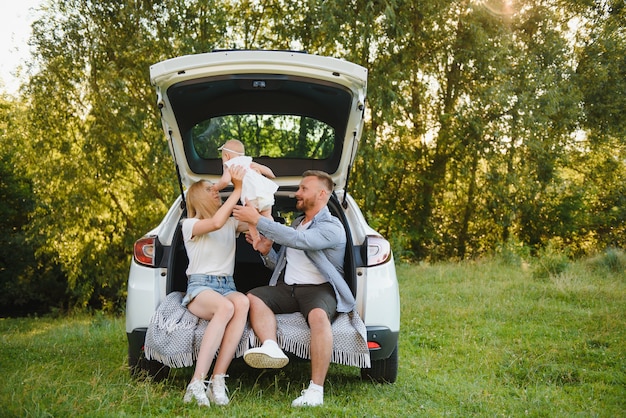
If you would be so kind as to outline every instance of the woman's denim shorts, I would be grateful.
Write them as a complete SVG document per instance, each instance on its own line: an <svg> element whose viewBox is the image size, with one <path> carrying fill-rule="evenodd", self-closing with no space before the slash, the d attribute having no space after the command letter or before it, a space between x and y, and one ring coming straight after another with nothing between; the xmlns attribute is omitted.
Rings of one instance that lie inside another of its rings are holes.
<svg viewBox="0 0 626 418"><path fill-rule="evenodd" d="M182 301L182 305L186 307L200 292L209 289L214 291L224 296L237 291L235 285L233 276L219 276L200 274L192 274L189 278L187 291Z"/></svg>

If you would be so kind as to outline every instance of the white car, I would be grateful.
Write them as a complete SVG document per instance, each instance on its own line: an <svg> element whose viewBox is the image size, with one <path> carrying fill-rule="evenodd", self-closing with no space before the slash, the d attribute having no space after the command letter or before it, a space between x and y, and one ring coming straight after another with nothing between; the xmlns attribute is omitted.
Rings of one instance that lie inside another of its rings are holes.
<svg viewBox="0 0 626 418"><path fill-rule="evenodd" d="M214 52L173 58L150 66L150 78L156 89L157 105L160 110L163 128L180 178L181 193L160 224L135 243L129 275L126 314L129 365L133 373L143 370L157 378L168 372L168 368L144 357L143 348L147 327L158 305L171 291L185 292L187 284L186 269L188 263L179 222L185 216L184 189L199 179L218 180L223 170L219 148L228 139L237 138L245 144L246 154L273 170L279 188L275 195L274 218L288 223L296 216L294 195L304 171L308 169L323 170L331 175L336 186L329 206L331 213L343 222L347 235L345 279L355 295L358 313L366 326L371 368L361 369L361 377L375 381L394 382L397 376L400 317L399 290L393 256L389 242L367 224L358 206L348 192L349 175L362 133L368 71L363 67L343 60L291 51L236 50ZM272 271L264 267L261 259L242 235L238 240L234 278L238 289L243 292L268 282ZM224 197L232 188L223 190Z"/></svg>

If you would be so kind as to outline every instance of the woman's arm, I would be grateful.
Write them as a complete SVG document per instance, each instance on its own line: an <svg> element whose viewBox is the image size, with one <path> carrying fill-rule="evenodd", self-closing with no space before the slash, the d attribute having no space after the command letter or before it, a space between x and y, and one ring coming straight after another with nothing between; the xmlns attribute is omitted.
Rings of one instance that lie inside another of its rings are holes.
<svg viewBox="0 0 626 418"><path fill-rule="evenodd" d="M233 191L227 199L217 211L214 216L208 219L202 219L195 224L192 232L194 236L205 234L222 228L230 216L234 207L238 202L241 196L242 180L244 173L243 167L236 166L229 169L229 170L234 187Z"/></svg>
<svg viewBox="0 0 626 418"><path fill-rule="evenodd" d="M213 187L216 191L219 191L223 189L230 184L231 180L231 176L229 170L226 166L223 166L223 173L220 179Z"/></svg>

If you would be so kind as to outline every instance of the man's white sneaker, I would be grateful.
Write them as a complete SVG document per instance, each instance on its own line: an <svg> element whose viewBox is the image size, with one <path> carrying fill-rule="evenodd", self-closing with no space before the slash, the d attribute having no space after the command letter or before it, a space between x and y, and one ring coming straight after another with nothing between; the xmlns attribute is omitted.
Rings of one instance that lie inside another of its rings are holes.
<svg viewBox="0 0 626 418"><path fill-rule="evenodd" d="M204 380L195 380L189 384L183 399L185 403L193 402L194 398L199 406L205 406L210 407L210 402L206 394L206 388Z"/></svg>
<svg viewBox="0 0 626 418"><path fill-rule="evenodd" d="M261 347L258 347L247 350L244 354L244 361L250 366L256 368L281 368L288 364L289 360L288 358L278 346L275 342L266 341Z"/></svg>
<svg viewBox="0 0 626 418"><path fill-rule="evenodd" d="M224 374L217 374L219 375L214 375L209 384L206 391L210 401L218 405L226 405L229 403L229 399L227 393L228 390L225 383L225 377L229 377Z"/></svg>
<svg viewBox="0 0 626 418"><path fill-rule="evenodd" d="M301 396L295 399L292 403L292 407L313 406L319 406L323 404L323 393L318 390L314 388L309 387L309 388L301 392Z"/></svg>

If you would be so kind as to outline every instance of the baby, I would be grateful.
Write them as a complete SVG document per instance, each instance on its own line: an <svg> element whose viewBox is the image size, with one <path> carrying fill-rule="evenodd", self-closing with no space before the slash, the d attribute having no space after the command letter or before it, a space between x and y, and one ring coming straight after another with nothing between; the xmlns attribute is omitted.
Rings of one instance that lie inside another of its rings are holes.
<svg viewBox="0 0 626 418"><path fill-rule="evenodd" d="M262 216L272 219L271 210L274 203L274 194L279 187L269 178L275 178L275 175L269 167L253 162L251 157L245 155L244 146L241 141L232 139L228 141L217 150L222 150L222 159L224 166L222 177L213 187L218 191L230 184L231 180L230 174L228 168L232 166L240 166L244 168L245 174L242 182L241 203L244 205L248 204L256 208ZM256 251L260 238L259 234L254 225L249 225L250 234L253 240L253 246Z"/></svg>

